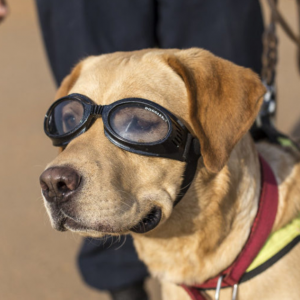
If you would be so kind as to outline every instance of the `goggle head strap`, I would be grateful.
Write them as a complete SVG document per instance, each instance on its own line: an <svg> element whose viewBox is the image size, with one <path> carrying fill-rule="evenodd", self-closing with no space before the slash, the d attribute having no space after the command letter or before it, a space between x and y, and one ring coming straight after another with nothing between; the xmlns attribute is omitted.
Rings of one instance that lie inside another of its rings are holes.
<svg viewBox="0 0 300 300"><path fill-rule="evenodd" d="M184 178L181 184L179 193L176 199L173 204L173 208L174 207L179 203L186 193L191 185L195 175L197 169L198 161L201 155L200 146L198 139L192 137L192 136L189 132L188 134L188 138L184 154L186 157L186 166L185 171L183 175Z"/></svg>

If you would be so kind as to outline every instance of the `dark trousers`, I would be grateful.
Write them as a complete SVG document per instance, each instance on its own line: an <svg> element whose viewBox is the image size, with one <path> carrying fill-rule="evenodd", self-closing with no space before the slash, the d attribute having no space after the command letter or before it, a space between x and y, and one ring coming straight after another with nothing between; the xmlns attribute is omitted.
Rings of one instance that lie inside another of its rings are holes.
<svg viewBox="0 0 300 300"><path fill-rule="evenodd" d="M57 84L69 73L71 68L83 57L118 51L126 51L157 47L164 48L180 48L200 47L209 50L215 54L243 66L252 68L255 72L260 73L261 65L263 23L260 6L258 0L97 0L36 0L42 32L51 67ZM138 259L133 246L131 236L118 242L104 242L86 239L79 254L78 260L81 273L86 282L95 288L109 290L117 289L143 279L147 274L146 268Z"/></svg>

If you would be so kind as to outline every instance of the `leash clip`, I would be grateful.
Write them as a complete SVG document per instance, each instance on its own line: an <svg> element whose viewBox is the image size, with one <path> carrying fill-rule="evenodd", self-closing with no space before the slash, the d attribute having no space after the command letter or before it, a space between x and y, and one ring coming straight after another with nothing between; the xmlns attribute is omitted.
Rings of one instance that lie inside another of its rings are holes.
<svg viewBox="0 0 300 300"><path fill-rule="evenodd" d="M215 294L215 300L220 300L220 292L224 275L221 275L218 280ZM237 283L233 285L232 298L232 300L236 300L237 298L238 287L238 283Z"/></svg>
<svg viewBox="0 0 300 300"><path fill-rule="evenodd" d="M223 277L225 276L221 275L218 280L215 294L215 300L219 300L221 287L223 279Z"/></svg>
<svg viewBox="0 0 300 300"><path fill-rule="evenodd" d="M238 284L234 284L232 294L232 300L236 300L237 298L238 288Z"/></svg>

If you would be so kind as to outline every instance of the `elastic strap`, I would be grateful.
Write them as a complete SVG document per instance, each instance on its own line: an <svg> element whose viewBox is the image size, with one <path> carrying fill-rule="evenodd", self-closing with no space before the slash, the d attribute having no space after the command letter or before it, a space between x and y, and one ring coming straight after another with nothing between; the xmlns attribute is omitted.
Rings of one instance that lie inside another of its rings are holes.
<svg viewBox="0 0 300 300"><path fill-rule="evenodd" d="M197 169L198 161L199 157L201 156L200 151L200 145L198 140L194 138L189 134L188 135L189 143L187 143L187 147L186 152L188 153L187 158L187 162L184 174L183 175L184 178L180 187L180 191L173 205L174 208L184 196L188 190L191 185L195 175Z"/></svg>

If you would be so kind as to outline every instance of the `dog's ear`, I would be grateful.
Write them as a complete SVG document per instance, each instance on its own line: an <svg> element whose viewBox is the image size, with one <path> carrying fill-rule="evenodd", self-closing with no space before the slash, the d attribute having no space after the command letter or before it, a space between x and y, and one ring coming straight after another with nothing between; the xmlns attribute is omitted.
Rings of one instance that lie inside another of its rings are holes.
<svg viewBox="0 0 300 300"><path fill-rule="evenodd" d="M73 87L79 76L81 71L82 63L83 62L80 62L74 67L71 73L64 78L62 82L55 95L55 99L58 99L67 95L72 87Z"/></svg>
<svg viewBox="0 0 300 300"><path fill-rule="evenodd" d="M172 67L174 71L182 77L186 85L189 99L189 113L192 126L200 142L203 159L205 167L210 171L216 173L220 171L226 163L233 148L241 138L250 128L254 121L262 103L265 92L265 88L256 74L250 70L236 65L226 60L217 57L207 51L194 48L187 50L179 51L167 57L168 64Z"/></svg>

